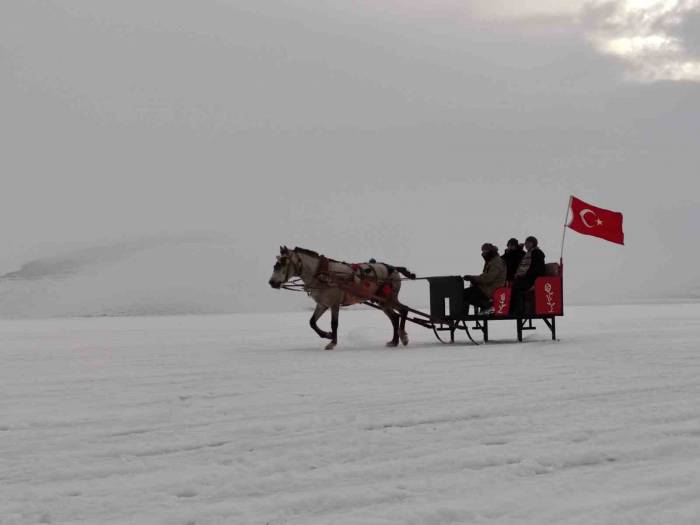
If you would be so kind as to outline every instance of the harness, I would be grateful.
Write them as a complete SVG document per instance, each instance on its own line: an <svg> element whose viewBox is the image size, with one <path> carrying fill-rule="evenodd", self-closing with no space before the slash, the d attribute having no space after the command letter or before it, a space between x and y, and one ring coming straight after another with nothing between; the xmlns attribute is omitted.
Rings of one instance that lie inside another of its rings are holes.
<svg viewBox="0 0 700 525"><path fill-rule="evenodd" d="M316 270L314 274L314 278L318 278L322 276L324 277L328 277L330 269L330 262L328 258L321 254L319 258L319 263Z"/></svg>
<svg viewBox="0 0 700 525"><path fill-rule="evenodd" d="M318 264L312 278L319 283L315 286L305 283L299 278L289 281L293 274L299 275L303 272L304 263L296 252L292 251L289 256L290 263L287 267L285 274L285 283L282 287L289 290L305 291L308 295L317 290L335 288L344 291L343 304L354 304L353 298L371 297L370 289L375 286L374 296L390 298L394 290L391 278L392 275L400 269L383 263L358 263L352 264L333 260L321 255L316 254ZM345 266L351 271L347 273L331 271L331 263L337 263ZM380 264L387 269L387 279L380 279L377 269Z"/></svg>

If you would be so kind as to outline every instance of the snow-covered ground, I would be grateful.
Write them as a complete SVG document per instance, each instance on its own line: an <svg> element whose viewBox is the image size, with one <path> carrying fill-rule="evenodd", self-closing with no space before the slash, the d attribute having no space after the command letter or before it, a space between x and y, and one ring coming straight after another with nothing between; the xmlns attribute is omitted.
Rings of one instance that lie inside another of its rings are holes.
<svg viewBox="0 0 700 525"><path fill-rule="evenodd" d="M13 321L0 321L0 523L161 524L438 524L457 523L700 524L700 305L570 307L558 326L561 342L552 342L542 327L518 345L512 322L493 325L493 343L485 346L439 345L425 329L410 327L411 345L392 350L382 346L389 337L388 322L379 311L353 310L341 313L339 348L329 353L307 326L308 313L289 314Z"/></svg>

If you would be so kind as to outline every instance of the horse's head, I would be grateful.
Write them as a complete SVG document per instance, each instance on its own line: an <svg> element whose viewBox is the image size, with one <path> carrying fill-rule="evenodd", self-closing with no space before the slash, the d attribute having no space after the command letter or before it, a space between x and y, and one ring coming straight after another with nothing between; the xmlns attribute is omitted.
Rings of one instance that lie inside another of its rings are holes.
<svg viewBox="0 0 700 525"><path fill-rule="evenodd" d="M278 289L291 278L298 275L296 261L293 259L295 254L285 246L280 246L280 253L274 266L272 275L269 280L270 286L276 289Z"/></svg>

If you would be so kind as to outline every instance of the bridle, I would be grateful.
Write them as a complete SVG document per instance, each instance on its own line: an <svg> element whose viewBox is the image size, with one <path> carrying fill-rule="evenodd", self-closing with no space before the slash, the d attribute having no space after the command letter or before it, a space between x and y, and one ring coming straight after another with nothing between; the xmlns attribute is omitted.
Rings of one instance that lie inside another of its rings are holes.
<svg viewBox="0 0 700 525"><path fill-rule="evenodd" d="M292 291L302 291L308 294L315 290L321 290L333 287L331 283L320 283L314 286L309 283L306 283L302 280L301 275L304 269L304 262L297 252L293 251L287 253L279 256L279 260L286 258L289 262L285 271L283 283L280 288ZM318 278L319 274L319 268L313 278Z"/></svg>
<svg viewBox="0 0 700 525"><path fill-rule="evenodd" d="M299 285L296 283L288 283L293 275L300 276L303 269L303 262L298 256L293 258L292 256L297 254L293 251L280 256L280 263L282 258L286 258L288 261L281 287L288 289L298 289Z"/></svg>

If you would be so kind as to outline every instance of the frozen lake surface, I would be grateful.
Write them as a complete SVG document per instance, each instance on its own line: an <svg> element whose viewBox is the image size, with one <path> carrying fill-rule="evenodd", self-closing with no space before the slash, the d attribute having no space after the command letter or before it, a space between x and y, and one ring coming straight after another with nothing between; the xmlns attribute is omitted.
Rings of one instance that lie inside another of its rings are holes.
<svg viewBox="0 0 700 525"><path fill-rule="evenodd" d="M339 348L329 353L306 324L310 313L259 315L0 321L0 524L378 524L690 524L700 523L700 305L570 307L557 327L561 341L552 343L543 325L518 345L513 322L493 324L491 345L440 345L427 330L409 325L410 344L407 348L385 349L390 333L389 321L379 312L360 310L341 311Z"/></svg>

